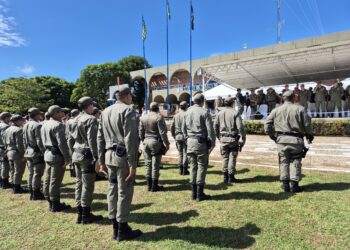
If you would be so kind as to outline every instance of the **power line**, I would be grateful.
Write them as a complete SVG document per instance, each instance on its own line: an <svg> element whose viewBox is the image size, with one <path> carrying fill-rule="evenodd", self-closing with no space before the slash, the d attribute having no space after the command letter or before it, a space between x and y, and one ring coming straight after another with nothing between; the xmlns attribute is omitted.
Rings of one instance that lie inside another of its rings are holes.
<svg viewBox="0 0 350 250"><path fill-rule="evenodd" d="M316 34L318 33L314 27L312 23L308 17L305 11L304 10L304 9L299 0L297 0L297 2L301 10L301 11L305 18L308 23L312 29L315 33Z"/></svg>
<svg viewBox="0 0 350 250"><path fill-rule="evenodd" d="M285 3L288 8L296 18L298 21L305 29L307 31L311 34L313 34L312 28L311 30L310 27L306 26L305 24L293 9L288 3L287 0L286 0L281 3Z"/></svg>
<svg viewBox="0 0 350 250"><path fill-rule="evenodd" d="M321 16L320 13L320 12L317 0L314 0L312 1L314 5L316 19L322 34L326 33L324 31L324 29Z"/></svg>

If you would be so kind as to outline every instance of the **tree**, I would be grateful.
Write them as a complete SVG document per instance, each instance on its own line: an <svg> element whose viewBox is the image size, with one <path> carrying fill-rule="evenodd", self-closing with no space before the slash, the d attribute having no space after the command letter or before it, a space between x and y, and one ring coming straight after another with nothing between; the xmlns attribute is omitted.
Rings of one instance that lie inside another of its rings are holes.
<svg viewBox="0 0 350 250"><path fill-rule="evenodd" d="M46 110L51 103L44 101L48 99L48 95L45 90L44 87L32 79L22 78L12 78L4 80L0 84L0 111L9 111L14 113L25 114L30 107L36 107L42 110Z"/></svg>

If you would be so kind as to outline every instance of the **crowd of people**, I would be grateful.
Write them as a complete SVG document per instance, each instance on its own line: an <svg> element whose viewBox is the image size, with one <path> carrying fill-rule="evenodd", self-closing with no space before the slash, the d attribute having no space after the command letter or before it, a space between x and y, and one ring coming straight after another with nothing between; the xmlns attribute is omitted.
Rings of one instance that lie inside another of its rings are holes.
<svg viewBox="0 0 350 250"><path fill-rule="evenodd" d="M146 168L147 192L162 192L165 188L159 185L161 158L170 148L166 123L159 111L159 105L155 102L150 103L150 111L141 116L133 107L131 92L128 87L120 87L115 96L117 102L100 112L96 110L92 97L83 97L78 102L79 110L72 110L69 120L61 107L54 105L50 107L45 115L37 108L29 108L28 113L28 121L21 116L4 112L0 113L0 151L1 185L3 189L12 188L14 194L29 193L31 200L47 200L49 211L54 213L71 209L70 205L61 202L61 188L66 166L70 165L74 167L76 179L75 199L77 211L77 224L88 224L103 220L102 216L94 215L91 210L96 174L101 173L108 177L108 216L113 226L113 239L120 241L134 239L142 235L141 230L132 230L128 224L139 157L139 146L142 141ZM239 182L236 177L236 160L246 141L246 135L240 111L235 110L235 97L227 97L214 122L208 110L204 108L205 100L203 94L195 94L191 108L186 102L180 103L180 110L173 120L170 131L176 142L176 147L179 153L178 164L180 175L190 175L191 199L198 201L209 200L210 196L204 193L209 157L218 139L222 158L223 183L230 184ZM305 155L304 136L312 143L311 122L304 108L295 102L295 92L286 90L282 96L284 104L276 109L271 103L270 114L265 125L266 132L277 144L280 161L282 187L285 192L300 192L299 182L301 178L301 160ZM26 165L28 169L28 191L21 186Z"/></svg>

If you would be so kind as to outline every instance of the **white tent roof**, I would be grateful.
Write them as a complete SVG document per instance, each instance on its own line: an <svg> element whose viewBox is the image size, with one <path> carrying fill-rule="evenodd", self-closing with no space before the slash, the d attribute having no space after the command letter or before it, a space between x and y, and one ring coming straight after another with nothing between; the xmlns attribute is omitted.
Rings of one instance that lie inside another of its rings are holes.
<svg viewBox="0 0 350 250"><path fill-rule="evenodd" d="M220 84L220 85L209 90L204 93L205 99L208 100L214 100L219 96L223 98L225 98L229 96L235 96L237 92L235 88L232 87L225 84Z"/></svg>

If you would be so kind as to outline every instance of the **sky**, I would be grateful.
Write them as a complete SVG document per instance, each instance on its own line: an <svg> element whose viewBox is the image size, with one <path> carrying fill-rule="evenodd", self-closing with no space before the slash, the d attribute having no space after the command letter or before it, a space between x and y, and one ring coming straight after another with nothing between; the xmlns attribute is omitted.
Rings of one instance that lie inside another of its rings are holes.
<svg viewBox="0 0 350 250"><path fill-rule="evenodd" d="M63 78L69 81L76 81L82 69L87 65L113 62L130 55L142 55L142 31L141 18L143 14L147 27L148 33L146 41L146 57L153 66L161 66L166 64L166 0L0 0L0 81L9 77L50 75ZM277 0L193 0L195 20L195 29L193 33L193 58L197 59L237 51L275 44L276 40L277 14ZM350 29L350 0L281 0L281 18L282 22L281 37L282 42L294 40L342 31ZM169 0L171 15L169 23L169 63L176 63L189 60L190 8L189 0Z"/></svg>

